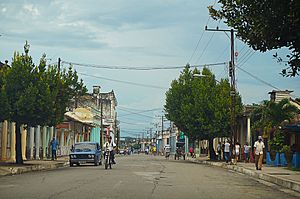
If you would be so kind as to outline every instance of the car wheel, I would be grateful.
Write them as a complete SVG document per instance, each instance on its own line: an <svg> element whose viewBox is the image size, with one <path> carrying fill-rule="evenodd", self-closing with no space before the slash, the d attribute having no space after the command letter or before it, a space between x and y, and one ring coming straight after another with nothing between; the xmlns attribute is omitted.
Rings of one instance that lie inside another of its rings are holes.
<svg viewBox="0 0 300 199"><path fill-rule="evenodd" d="M70 167L73 167L74 165L74 164L70 162Z"/></svg>
<svg viewBox="0 0 300 199"><path fill-rule="evenodd" d="M77 166L80 166L80 163L76 163Z"/></svg>

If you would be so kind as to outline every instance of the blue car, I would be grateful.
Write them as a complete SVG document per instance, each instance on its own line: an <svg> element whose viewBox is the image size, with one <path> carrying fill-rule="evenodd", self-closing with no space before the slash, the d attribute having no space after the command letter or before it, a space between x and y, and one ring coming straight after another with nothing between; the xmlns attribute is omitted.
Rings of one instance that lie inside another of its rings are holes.
<svg viewBox="0 0 300 199"><path fill-rule="evenodd" d="M69 161L71 168L75 163L78 167L81 164L89 163L93 163L96 167L98 165L102 165L102 154L100 145L96 142L80 142L75 144L69 156Z"/></svg>

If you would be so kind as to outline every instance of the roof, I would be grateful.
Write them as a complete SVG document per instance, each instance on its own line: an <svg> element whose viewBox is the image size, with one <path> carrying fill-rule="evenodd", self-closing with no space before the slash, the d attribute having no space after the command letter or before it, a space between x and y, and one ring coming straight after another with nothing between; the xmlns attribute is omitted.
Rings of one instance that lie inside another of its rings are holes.
<svg viewBox="0 0 300 199"><path fill-rule="evenodd" d="M92 126L94 126L93 123L93 115L91 111L85 108L76 108L74 111L70 112L66 112L65 115L67 117L71 119L71 120L78 121L78 122Z"/></svg>

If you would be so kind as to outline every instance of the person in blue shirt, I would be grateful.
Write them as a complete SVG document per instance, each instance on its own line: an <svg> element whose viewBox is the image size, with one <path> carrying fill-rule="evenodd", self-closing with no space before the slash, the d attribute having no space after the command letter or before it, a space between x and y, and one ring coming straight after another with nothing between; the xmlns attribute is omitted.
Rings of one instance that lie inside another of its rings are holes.
<svg viewBox="0 0 300 199"><path fill-rule="evenodd" d="M55 160L57 159L57 154L56 154L58 142L57 141L55 138L54 136L50 144L52 149L52 160L56 159Z"/></svg>

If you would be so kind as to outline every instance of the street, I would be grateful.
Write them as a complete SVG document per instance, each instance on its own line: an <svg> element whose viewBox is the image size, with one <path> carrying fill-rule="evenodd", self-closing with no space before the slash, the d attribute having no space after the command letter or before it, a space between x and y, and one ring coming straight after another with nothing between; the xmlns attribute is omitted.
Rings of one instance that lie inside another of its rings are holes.
<svg viewBox="0 0 300 199"><path fill-rule="evenodd" d="M192 163L188 161L179 160L176 161L171 158L167 160L162 157L141 155L136 155L116 157L117 165L113 165L113 170L105 170L103 165L96 167L92 165L85 165L78 167L68 167L50 171L28 173L20 175L8 176L0 178L0 198L72 198L176 198L241 198L245 199L262 198L266 199L269 198L297 198L297 196L278 190L278 187L263 184L254 179L244 175L216 167Z"/></svg>

